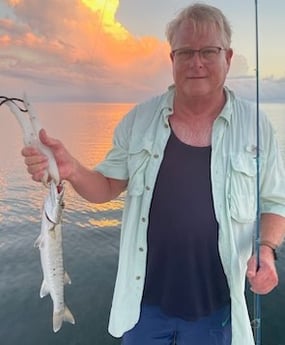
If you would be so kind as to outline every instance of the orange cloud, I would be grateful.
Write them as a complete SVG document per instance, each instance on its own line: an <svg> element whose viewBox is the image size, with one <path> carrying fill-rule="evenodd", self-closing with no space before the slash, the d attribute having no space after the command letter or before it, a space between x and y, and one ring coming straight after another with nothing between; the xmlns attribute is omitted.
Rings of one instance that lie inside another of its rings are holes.
<svg viewBox="0 0 285 345"><path fill-rule="evenodd" d="M119 6L119 0L108 0L110 1L102 0L82 0L82 3L89 7L93 11L99 15L99 25L105 32L109 33L117 39L121 40L126 39L129 35L128 31L118 22L117 23L115 19L115 15Z"/></svg>
<svg viewBox="0 0 285 345"><path fill-rule="evenodd" d="M86 88L87 93L91 89L101 89L100 95L106 94L111 98L113 86L115 95L128 95L133 98L146 92L152 94L164 89L170 81L170 74L167 44L153 37L135 37L123 27L123 25L115 20L115 15L119 5L119 0L100 1L82 0L51 0L43 3L36 0L6 0L14 14L10 19L0 19L0 41L8 48L0 52L0 58L5 56L5 61L13 61L11 69L11 64L1 64L0 71L2 75L28 79L44 85L55 83L59 85L66 83L72 88Z"/></svg>
<svg viewBox="0 0 285 345"><path fill-rule="evenodd" d="M0 36L0 43L2 46L9 45L7 44L11 43L11 39L7 34L3 34L5 35Z"/></svg>

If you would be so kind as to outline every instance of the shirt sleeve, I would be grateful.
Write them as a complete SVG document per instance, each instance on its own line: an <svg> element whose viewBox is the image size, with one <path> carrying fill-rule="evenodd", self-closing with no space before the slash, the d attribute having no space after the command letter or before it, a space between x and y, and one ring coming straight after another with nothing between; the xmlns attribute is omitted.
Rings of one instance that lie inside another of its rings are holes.
<svg viewBox="0 0 285 345"><path fill-rule="evenodd" d="M262 163L261 168L260 190L261 192L261 213L274 213L285 217L285 170L284 163L274 131L269 121L264 116L263 120L263 124L261 132L261 139L262 137L260 157Z"/></svg>

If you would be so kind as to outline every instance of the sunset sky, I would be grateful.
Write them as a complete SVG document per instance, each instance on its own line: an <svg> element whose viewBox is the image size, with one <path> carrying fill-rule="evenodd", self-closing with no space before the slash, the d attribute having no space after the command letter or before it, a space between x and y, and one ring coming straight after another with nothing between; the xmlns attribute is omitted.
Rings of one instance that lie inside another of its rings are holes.
<svg viewBox="0 0 285 345"><path fill-rule="evenodd" d="M71 101L127 102L137 102L164 91L171 82L171 67L169 59L169 48L164 35L166 25L180 9L192 2L188 0L32 0L0 0L0 92L5 95L20 96L25 90L34 100ZM285 101L285 48L284 41L285 23L284 19L285 7L285 0L259 0L259 31L261 95L263 101ZM209 0L208 3L221 8L232 24L233 32L232 46L235 53L227 83L240 94L248 98L254 98L255 76L255 31L254 0Z"/></svg>

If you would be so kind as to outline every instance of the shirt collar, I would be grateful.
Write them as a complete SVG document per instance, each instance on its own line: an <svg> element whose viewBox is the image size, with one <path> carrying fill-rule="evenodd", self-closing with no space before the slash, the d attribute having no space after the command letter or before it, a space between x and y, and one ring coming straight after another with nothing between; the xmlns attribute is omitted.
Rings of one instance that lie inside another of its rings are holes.
<svg viewBox="0 0 285 345"><path fill-rule="evenodd" d="M162 103L161 102L160 111L165 121L167 122L168 117L173 114L173 108L175 92L175 85L173 84L169 86ZM230 122L232 113L232 103L234 98L234 94L229 88L225 86L224 89L226 100L225 104L220 113L218 117L220 118L224 118L227 122Z"/></svg>
<svg viewBox="0 0 285 345"><path fill-rule="evenodd" d="M168 117L173 114L174 108L173 110L175 91L175 85L173 84L169 86L162 103L161 104L160 113L162 114L164 121L164 122L168 122Z"/></svg>
<svg viewBox="0 0 285 345"><path fill-rule="evenodd" d="M226 101L218 117L218 118L222 118L226 120L229 124L231 119L232 113L232 104L234 96L233 92L227 87L224 87L225 97L226 95Z"/></svg>

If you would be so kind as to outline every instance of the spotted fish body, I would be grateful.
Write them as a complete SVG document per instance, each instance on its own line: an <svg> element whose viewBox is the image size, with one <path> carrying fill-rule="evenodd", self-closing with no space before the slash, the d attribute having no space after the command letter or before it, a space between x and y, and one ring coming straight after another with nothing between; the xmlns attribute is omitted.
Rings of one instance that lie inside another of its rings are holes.
<svg viewBox="0 0 285 345"><path fill-rule="evenodd" d="M64 189L62 185L58 186L52 181L49 187L49 192L45 199L43 207L42 216L41 232L35 244L40 250L41 263L43 275L43 280L40 292L40 297L42 298L47 295L50 294L53 304L53 328L54 332L59 331L64 320L73 324L75 323L74 318L64 301L64 286L66 283L70 284L71 282L68 274L64 271L63 262L62 239L61 221L63 208L63 199Z"/></svg>
<svg viewBox="0 0 285 345"><path fill-rule="evenodd" d="M43 297L49 293L53 301L54 310L53 313L53 329L56 333L61 327L64 320L73 324L75 323L74 318L70 311L66 306L64 302L64 283L71 283L70 279L64 271L63 264L61 221L63 206L63 197L64 191L63 186L60 182L60 176L56 161L52 151L39 140L39 133L42 127L34 110L26 95L24 95L23 99L0 96L0 105L5 103L16 118L22 129L24 142L26 146L32 146L36 148L46 156L48 160L48 167L45 172L42 181L48 189L48 193L45 199L43 207L42 217L41 233L34 245L40 248L41 263L43 275L43 281L40 292L40 296Z"/></svg>

